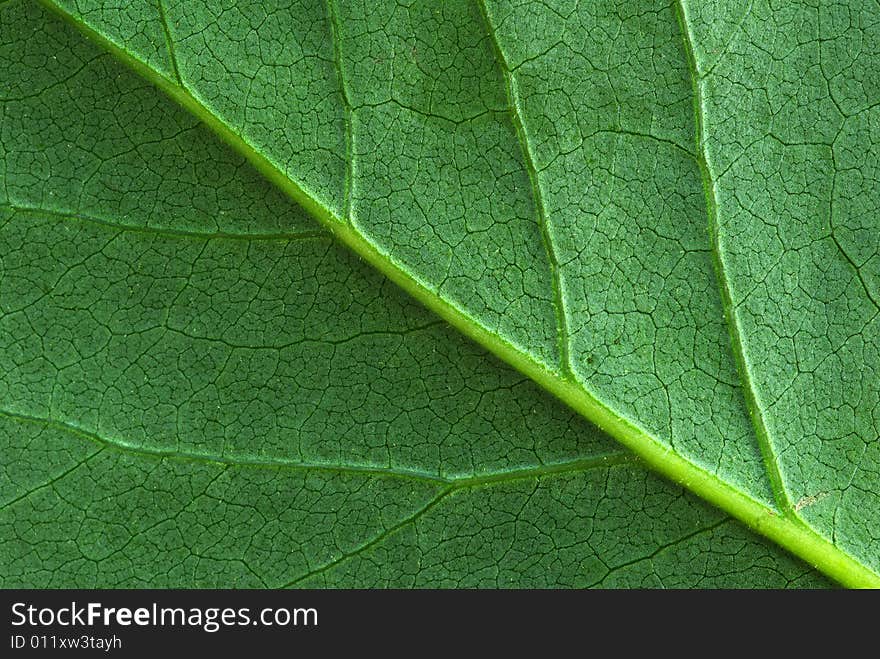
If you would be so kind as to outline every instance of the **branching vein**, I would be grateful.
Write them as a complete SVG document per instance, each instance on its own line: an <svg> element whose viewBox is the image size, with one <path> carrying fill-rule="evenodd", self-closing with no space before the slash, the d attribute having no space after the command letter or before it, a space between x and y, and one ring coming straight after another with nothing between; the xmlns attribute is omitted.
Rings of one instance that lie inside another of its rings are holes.
<svg viewBox="0 0 880 659"><path fill-rule="evenodd" d="M513 124L529 176L533 198L540 226L544 248L548 258L553 285L553 297L556 314L556 320L561 374L574 382L569 350L569 333L561 282L560 267L550 229L539 177L523 120L520 100L516 80L497 38L492 21L484 0L477 0L504 79L509 108L510 117Z"/></svg>
<svg viewBox="0 0 880 659"><path fill-rule="evenodd" d="M683 0L676 0L676 11L692 78L696 135L696 153L705 192L710 237L713 253L713 258L733 351L742 383L742 389L764 461L765 467L777 507L787 516L794 518L795 512L783 480L751 378L751 373L744 354L744 346L737 321L730 288L725 271L721 250L715 186L705 151L704 114L702 94L695 52Z"/></svg>

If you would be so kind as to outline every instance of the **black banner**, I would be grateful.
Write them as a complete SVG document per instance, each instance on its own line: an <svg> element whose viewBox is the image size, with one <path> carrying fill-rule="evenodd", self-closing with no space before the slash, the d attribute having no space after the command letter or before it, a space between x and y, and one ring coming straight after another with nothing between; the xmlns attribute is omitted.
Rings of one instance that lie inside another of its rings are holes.
<svg viewBox="0 0 880 659"><path fill-rule="evenodd" d="M410 656L414 654L491 652L493 656L503 649L545 655L548 651L576 647L586 655L599 654L609 641L620 650L647 643L657 650L669 643L694 642L736 629L760 629L763 621L772 628L790 617L793 622L816 605L802 602L818 595L806 593L697 591L670 593L651 591L377 591L291 590L287 591L179 590L6 590L1 592L7 633L0 656L72 655L155 656L157 652L196 652L221 652L223 657L258 651L260 656L291 656L307 650L324 654L342 651L384 656ZM725 647L749 637L726 636ZM834 596L833 591L819 595L825 601Z"/></svg>
<svg viewBox="0 0 880 659"><path fill-rule="evenodd" d="M539 591L324 591L140 590L3 590L7 635L0 657L26 656L37 651L71 656L84 650L116 656L183 650L238 652L276 650L288 656L292 650L370 649L394 656L394 648L413 651L414 638L421 648L485 640L486 646L496 649L510 641L526 642L529 637L554 638L583 627L585 614L599 605L599 598Z"/></svg>

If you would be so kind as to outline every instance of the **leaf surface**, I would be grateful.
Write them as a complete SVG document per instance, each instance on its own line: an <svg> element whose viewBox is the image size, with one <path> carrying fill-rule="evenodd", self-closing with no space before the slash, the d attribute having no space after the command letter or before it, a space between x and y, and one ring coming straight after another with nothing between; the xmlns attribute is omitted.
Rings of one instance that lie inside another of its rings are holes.
<svg viewBox="0 0 880 659"><path fill-rule="evenodd" d="M876 2L816 10L798 2L777 11L762 3L716 7L661 3L639 8L603 2L573 11L565 5L456 2L433 5L305 3L267 9L260 2L220 12L214 3L57 3L66 17L163 88L356 251L427 305L642 456L645 461L847 584L877 584L878 472L878 242L872 116L878 80L858 50L878 41ZM151 413L187 429L167 397L155 391ZM275 423L277 411L252 406L243 418ZM192 278L163 263L148 266L169 281ZM77 391L72 384L53 386L50 409ZM128 417L123 389L106 404L110 413ZM221 337L231 349L254 348L253 335L240 343ZM119 323L126 331L144 324L143 313Z"/></svg>

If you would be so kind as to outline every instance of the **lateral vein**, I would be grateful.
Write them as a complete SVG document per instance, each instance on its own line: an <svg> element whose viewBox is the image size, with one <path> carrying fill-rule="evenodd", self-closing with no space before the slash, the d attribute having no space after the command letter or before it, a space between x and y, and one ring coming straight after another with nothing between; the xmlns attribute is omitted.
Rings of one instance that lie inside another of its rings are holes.
<svg viewBox="0 0 880 659"><path fill-rule="evenodd" d="M497 39L496 32L484 0L476 0L483 17L485 25L504 79L510 117L513 124L527 170L542 237L543 246L549 262L553 291L553 300L556 316L559 358L562 377L575 381L571 363L569 329L562 291L559 261L551 234L538 173L523 120L517 82Z"/></svg>
<svg viewBox="0 0 880 659"><path fill-rule="evenodd" d="M181 87L185 86L181 77L171 34L167 20L163 4L163 0L156 0L160 21L162 25L170 60L173 72L177 82Z"/></svg>
<svg viewBox="0 0 880 659"><path fill-rule="evenodd" d="M62 420L57 420L0 409L0 416L21 423L32 423L56 429L86 440L99 446L99 450L110 449L144 458L162 460L166 459L231 467L270 468L294 471L320 471L344 474L403 478L446 486L451 490L467 489L500 483L541 478L545 476L571 474L628 464L639 464L638 459L630 453L618 452L531 467L516 468L505 471L488 472L471 476L446 476L413 470L390 467L347 465L327 463L309 463L283 459L258 459L243 457L233 457L136 446L117 439L108 439L94 432Z"/></svg>
<svg viewBox="0 0 880 659"><path fill-rule="evenodd" d="M327 11L334 51L334 58L339 80L344 108L345 126L346 166L344 200L343 210L345 222L353 223L352 210L353 189L355 172L354 165L354 140L353 107L348 93L342 60L341 41L340 30L335 0L326 0Z"/></svg>
<svg viewBox="0 0 880 659"><path fill-rule="evenodd" d="M721 253L720 232L718 223L716 189L705 151L704 116L702 92L693 41L688 24L684 0L676 0L676 12L683 40L693 88L696 141L696 157L704 188L708 219L708 225L715 269L719 285L724 313L730 336L731 346L740 376L741 386L762 456L776 505L785 516L797 522L802 523L795 513L794 507L786 489L769 436L762 410L759 404L748 364L745 358L744 345L735 313L730 286L727 278Z"/></svg>
<svg viewBox="0 0 880 659"><path fill-rule="evenodd" d="M289 242L316 239L331 239L331 233L324 229L320 229L295 232L256 234L248 234L228 232L202 232L144 226L129 225L120 222L78 212L74 213L47 208L17 204L0 204L0 211L5 209L15 214L46 217L61 221L72 221L96 225L119 232L146 234L174 238L186 238L210 240L273 241Z"/></svg>

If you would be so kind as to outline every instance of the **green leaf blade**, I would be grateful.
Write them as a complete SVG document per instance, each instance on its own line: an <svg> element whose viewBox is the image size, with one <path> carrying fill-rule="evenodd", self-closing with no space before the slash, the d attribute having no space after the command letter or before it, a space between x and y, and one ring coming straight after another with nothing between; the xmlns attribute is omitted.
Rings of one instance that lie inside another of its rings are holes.
<svg viewBox="0 0 880 659"><path fill-rule="evenodd" d="M692 80L702 70L722 70L738 43L733 36L722 56L705 63L705 27L686 32L693 12L662 6L636 17L602 5L565 16L551 12L535 22L509 14L503 6L454 3L438 12L427 38L417 14L383 17L349 6L311 7L301 44L321 66L306 71L296 62L282 67L304 74L296 85L326 84L326 64L334 70L335 91L315 93L335 108L325 116L333 131L302 130L310 102L279 109L300 115L279 119L272 105L255 120L229 88L216 91L210 70L219 61L207 46L173 48L183 88L126 36L126 24L103 35L77 17L67 16L175 98L370 263L426 305L638 453L649 464L848 585L876 584L876 540L870 533L875 512L876 430L870 384L874 366L870 353L857 383L844 385L836 400L865 400L852 415L843 404L824 416L818 452L805 449L795 398L817 404L803 377L792 392L779 373L803 354L832 356L821 335L781 351L766 338L767 304L743 312L741 287L754 279L753 264L733 248L726 232L749 230L752 224L735 225L737 185L727 189L725 180L750 162L747 155L726 163L716 147L728 136L714 129L730 93L719 93L711 78ZM835 309L834 300L858 301L840 312L857 332L841 339L850 362L875 343L877 325L871 307L876 249L853 238L870 234L871 220L852 223L844 216L837 240L846 287L807 294L793 310L806 315ZM268 20L255 27L219 19L209 22L220 44L285 25ZM794 144L797 163L814 162L814 180L837 167L835 157L822 161L823 146ZM626 59L627 48L601 54L608 27L624 42L654 34L653 47ZM180 26L194 19L172 6L163 9L171 45L194 39ZM597 50L581 53L546 39L561 26ZM246 47L222 59L225 70L261 71ZM724 18L744 35L763 16L761 6ZM306 147L268 136L261 120L315 140ZM776 217L779 222L817 214L819 206L795 202ZM356 39L379 38L360 63L345 46ZM599 104L567 113L554 92ZM373 29L358 33L358 16L392 26L384 37ZM813 109L793 120L812 125L830 115ZM839 364L823 375L821 391L834 391ZM305 147L334 157L307 163L298 157ZM461 58L478 73L479 85L466 85ZM638 97L642 74L657 76L647 84L657 95ZM778 305L786 281L762 296ZM729 135L738 145L761 120ZM701 179L708 170L715 196L707 201ZM712 206L717 214L717 244L707 226ZM567 75L581 60L590 76ZM338 154L348 173L330 174ZM788 132L769 137L787 150ZM841 174L853 190L860 190L861 179ZM784 394L790 398L775 410L768 400ZM840 484L840 472L852 468L851 483ZM696 128L692 109L695 100L703 115ZM724 317L725 282L729 282L728 319ZM756 406L767 421L753 426ZM817 265L827 260L819 253L807 260ZM802 232L801 222L779 225ZM799 97L783 88L779 98ZM537 35L516 33L537 26ZM401 65L388 74L390 59ZM835 456L826 465L822 450Z"/></svg>

